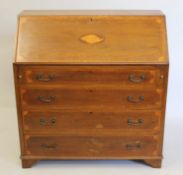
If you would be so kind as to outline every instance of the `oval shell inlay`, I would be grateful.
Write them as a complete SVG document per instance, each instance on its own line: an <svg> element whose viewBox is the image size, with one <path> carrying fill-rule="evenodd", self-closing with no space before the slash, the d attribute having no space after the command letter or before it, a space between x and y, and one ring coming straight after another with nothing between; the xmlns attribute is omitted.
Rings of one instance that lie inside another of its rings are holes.
<svg viewBox="0 0 183 175"><path fill-rule="evenodd" d="M96 34L88 34L86 35L85 35L81 37L80 36L80 40L84 42L84 43L91 44L95 44L103 41L105 39L103 37Z"/></svg>

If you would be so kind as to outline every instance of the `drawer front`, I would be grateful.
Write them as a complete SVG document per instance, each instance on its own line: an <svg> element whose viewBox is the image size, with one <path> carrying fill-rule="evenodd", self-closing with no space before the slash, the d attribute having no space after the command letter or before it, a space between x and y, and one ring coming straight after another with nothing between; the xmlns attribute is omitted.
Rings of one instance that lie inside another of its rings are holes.
<svg viewBox="0 0 183 175"><path fill-rule="evenodd" d="M158 140L157 142L158 137L154 136L145 136L141 137L129 136L97 136L93 137L87 136L77 136L79 137L71 136L52 136L54 137L48 136L27 136L25 144L26 146L26 154L41 156L41 155L48 156L73 157L91 157L89 158L96 157L113 157L136 156L156 156L158 153Z"/></svg>
<svg viewBox="0 0 183 175"><path fill-rule="evenodd" d="M93 66L22 66L19 70L19 75L20 77L19 82L23 84L27 83L28 84L42 84L46 85L59 84L85 84L90 83L108 84L110 83L115 84L117 83L126 86L138 86L136 85L142 86L146 85L147 86L158 86L160 79L160 71L157 67L149 66Z"/></svg>
<svg viewBox="0 0 183 175"><path fill-rule="evenodd" d="M160 130L160 122L161 112L159 111L148 112L146 111L140 112L142 111L124 112L91 112L93 111L87 112L48 112L50 111L43 112L39 112L33 111L35 112L24 111L23 114L24 128L26 133L51 133L49 132L55 133L74 132L77 130L78 133L80 131L83 132L91 131L96 132L106 132L106 130L110 130L111 132L115 132L117 133L123 130L127 130L132 132L141 131L143 132L149 130Z"/></svg>
<svg viewBox="0 0 183 175"><path fill-rule="evenodd" d="M104 107L126 109L126 107L136 109L145 109L160 108L162 99L162 94L161 90L147 91L149 90L126 90L111 88L88 87L86 88L81 87L77 88L69 87L69 86L65 88L46 89L44 88L21 88L21 97L23 106L32 107L46 108L51 107L55 108L56 107L61 107L66 108L68 107L73 109L81 107L85 107L90 109L94 107L100 107L100 108Z"/></svg>

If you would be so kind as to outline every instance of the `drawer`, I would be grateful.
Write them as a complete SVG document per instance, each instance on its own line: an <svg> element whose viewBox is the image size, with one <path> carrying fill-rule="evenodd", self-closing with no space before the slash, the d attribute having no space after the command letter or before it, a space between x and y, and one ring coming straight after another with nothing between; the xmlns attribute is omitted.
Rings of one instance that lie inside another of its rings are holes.
<svg viewBox="0 0 183 175"><path fill-rule="evenodd" d="M21 66L19 69L19 78L20 76L19 82L22 84L42 84L46 85L61 84L89 84L93 83L106 84L115 84L117 83L126 86L138 86L136 85L142 86L146 85L147 86L158 86L160 79L160 69L154 66L98 66Z"/></svg>
<svg viewBox="0 0 183 175"><path fill-rule="evenodd" d="M23 111L23 123L24 129L26 133L61 133L68 132L66 133L85 132L104 132L104 133L108 130L111 132L123 132L127 130L128 132L132 132L143 131L141 132L152 130L160 130L161 111L144 111L122 112L77 112L78 111L72 112L73 111L67 112L53 112L47 111L42 112L32 111L33 112L27 111Z"/></svg>
<svg viewBox="0 0 183 175"><path fill-rule="evenodd" d="M75 157L81 158L84 157L88 157L92 158L97 157L118 157L133 156L131 157L140 156L156 156L158 153L158 136L144 136L140 137L136 136L83 136L44 136L31 136L27 135L25 142L26 154L34 155L39 156L49 156L66 157L70 158Z"/></svg>
<svg viewBox="0 0 183 175"><path fill-rule="evenodd" d="M127 109L125 108L141 109L145 109L160 108L162 101L162 91L157 89L158 90L125 90L117 88L97 87L90 87L92 86L85 87L79 86L81 87L72 87L66 86L68 87L56 88L21 88L21 99L23 106L27 107L46 108L50 107L53 108L59 107L60 108L81 108L79 107L90 109L94 107L105 108L109 107L110 108Z"/></svg>

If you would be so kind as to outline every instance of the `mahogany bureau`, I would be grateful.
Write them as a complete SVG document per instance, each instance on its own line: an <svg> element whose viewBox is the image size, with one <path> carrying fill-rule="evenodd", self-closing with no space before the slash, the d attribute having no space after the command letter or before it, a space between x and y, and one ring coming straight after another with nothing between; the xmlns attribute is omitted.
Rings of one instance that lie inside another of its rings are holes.
<svg viewBox="0 0 183 175"><path fill-rule="evenodd" d="M165 17L160 11L24 11L19 15L15 56L14 71L18 117L21 151L22 166L26 168L30 167L39 160L66 159L96 159L123 159L142 160L153 167L161 167L163 140L168 72L168 58Z"/></svg>

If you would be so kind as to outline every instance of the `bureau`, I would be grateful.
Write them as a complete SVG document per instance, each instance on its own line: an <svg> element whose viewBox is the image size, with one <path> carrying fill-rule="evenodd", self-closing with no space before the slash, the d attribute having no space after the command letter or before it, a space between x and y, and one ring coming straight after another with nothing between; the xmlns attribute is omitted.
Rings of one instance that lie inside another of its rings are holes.
<svg viewBox="0 0 183 175"><path fill-rule="evenodd" d="M39 160L69 159L84 160L120 159L141 160L153 167L161 167L163 142L167 86L168 74L168 57L165 18L161 11L25 11L19 14L15 55L15 60L13 64L15 84L20 141L22 166L26 168L30 167Z"/></svg>

